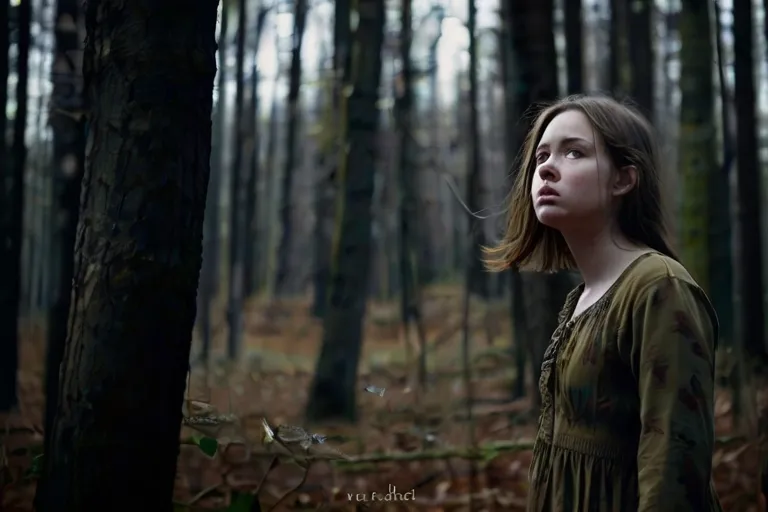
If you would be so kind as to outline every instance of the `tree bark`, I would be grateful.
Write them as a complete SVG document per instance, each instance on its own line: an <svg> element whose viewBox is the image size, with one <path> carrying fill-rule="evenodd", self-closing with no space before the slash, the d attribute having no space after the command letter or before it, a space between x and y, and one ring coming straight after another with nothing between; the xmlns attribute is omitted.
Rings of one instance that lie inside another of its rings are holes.
<svg viewBox="0 0 768 512"><path fill-rule="evenodd" d="M468 76L469 80L468 100L469 118L469 157L467 161L467 207L472 212L477 212L482 208L481 199L483 192L483 165L481 149L478 104L478 61L476 35L475 8L470 7L468 26L469 48L468 46L469 62ZM475 218L471 216L468 220L470 241L469 261L467 263L471 276L468 280L468 284L472 293L487 299L490 293L489 284L489 276L485 271L482 261L481 247L486 244L484 231Z"/></svg>
<svg viewBox="0 0 768 512"><path fill-rule="evenodd" d="M513 0L510 15L512 21L511 34L517 73L516 80L519 93L517 98L518 108L524 111L530 106L553 101L558 97L556 54L553 30L553 0ZM539 274L525 273L521 275L525 300L526 322L528 329L528 349L532 363L537 402L541 398L538 389L539 376L545 350L557 325L557 317L567 294L572 287L572 280L567 273L562 272L554 274ZM527 132L529 128L528 123L522 123L521 129Z"/></svg>
<svg viewBox="0 0 768 512"><path fill-rule="evenodd" d="M652 34L652 17L654 2L650 0L633 0L628 7L627 18L628 54L631 71L631 78L630 93L639 110L652 122L654 116L655 92L655 81L654 48Z"/></svg>
<svg viewBox="0 0 768 512"><path fill-rule="evenodd" d="M583 81L584 76L583 69L583 27L582 0L566 0L564 3L564 24L566 44L566 64L567 90L568 94L575 94L583 92Z"/></svg>
<svg viewBox="0 0 768 512"><path fill-rule="evenodd" d="M249 117L250 123L251 151L245 188L246 192L245 217L246 227L244 266L244 293L247 298L251 296L258 290L258 273L259 263L257 245L262 241L259 235L258 224L259 181L261 170L261 125L259 117L260 110L259 97L259 90L260 78L257 64L263 27L270 8L262 7L258 10L253 44L254 60L252 66L251 93Z"/></svg>
<svg viewBox="0 0 768 512"><path fill-rule="evenodd" d="M384 3L378 0L358 0L359 23L353 35L355 63L349 56L345 66L345 86L341 88L340 115L343 126L340 167L337 172L339 187L336 230L333 243L330 296L328 310L324 319L323 341L308 404L307 415L310 420L337 419L352 421L356 419L356 393L357 371L362 343L362 331L368 288L370 281L372 204L379 118L378 104L385 14Z"/></svg>
<svg viewBox="0 0 768 512"><path fill-rule="evenodd" d="M683 190L680 217L680 240L681 256L686 267L701 286L712 296L711 280L712 274L709 249L710 228L715 222L711 209L717 199L715 186L718 169L716 150L717 142L713 66L714 56L709 5L695 0L683 0L680 26L681 52L681 65L680 86L682 95L680 111L680 158L681 184Z"/></svg>
<svg viewBox="0 0 768 512"><path fill-rule="evenodd" d="M236 93L234 115L234 155L230 175L230 212L228 286L228 305L227 312L229 329L228 334L228 356L231 361L237 360L241 348L243 332L243 322L245 234L245 209L246 193L243 161L244 143L244 101L245 95L244 66L247 11L246 0L238 0L238 21L236 55Z"/></svg>
<svg viewBox="0 0 768 512"><path fill-rule="evenodd" d="M292 255L292 202L293 180L296 164L296 138L298 134L300 89L302 74L301 52L307 13L307 0L295 0L292 58L291 62L287 108L288 116L285 161L281 187L281 205L280 218L282 231L278 251L276 283L275 287L278 294L293 291L289 285L288 278L290 272Z"/></svg>
<svg viewBox="0 0 768 512"><path fill-rule="evenodd" d="M336 189L336 167L329 174L328 178L321 177L315 200L316 213L315 244L314 279L314 300L313 315L319 318L324 318L327 310L330 284L331 252L332 236L326 236L327 226L333 224L333 198L339 193ZM332 107L334 115L338 113L340 97L350 41L350 14L351 4L350 0L335 0L334 5L334 18L333 41L334 46L333 67L333 103Z"/></svg>
<svg viewBox="0 0 768 512"><path fill-rule="evenodd" d="M25 136L27 113L28 60L30 44L31 0L21 0L17 7L17 62L16 111L13 126L13 140L11 158L0 162L0 237L3 242L0 246L0 337L0 412L8 411L17 405L18 335L18 322L21 285L21 267L24 188L24 172L27 155ZM3 74L7 77L7 59ZM5 119L4 114L0 120Z"/></svg>
<svg viewBox="0 0 768 512"><path fill-rule="evenodd" d="M738 326L739 336L748 355L764 359L768 353L765 342L764 290L761 241L762 237L760 203L761 184L758 151L755 81L753 55L752 5L750 0L734 0L733 6L734 20L734 92L737 120L736 152L738 156L737 173L737 224L739 244L738 256L739 260L737 281L740 299Z"/></svg>
<svg viewBox="0 0 768 512"><path fill-rule="evenodd" d="M213 118L213 129L211 167L204 222L203 257L198 293L198 316L201 344L199 360L204 363L209 360L213 331L211 313L219 288L219 281L221 274L220 254L221 204L221 191L223 180L223 167L224 143L226 131L225 114L226 101L225 88L227 77L225 64L227 56L228 18L227 13L230 0L221 0L222 13L218 47L219 65L217 81L218 99Z"/></svg>
<svg viewBox="0 0 768 512"><path fill-rule="evenodd" d="M413 116L413 99L411 53L412 37L412 0L402 0L401 15L401 79L402 88L396 101L397 129L400 141L398 173L399 183L399 263L401 306L401 319L406 343L410 348L410 328L412 321L419 333L418 382L422 387L426 385L426 349L421 322L419 288L421 281L419 277L419 245L415 235L420 232L422 225L420 221L422 212L418 211L414 137L412 122Z"/></svg>
<svg viewBox="0 0 768 512"><path fill-rule="evenodd" d="M527 106L515 93L519 79L515 73L515 44L512 32L513 24L512 13L509 2L502 2L500 40L501 70L505 93L504 114L506 140L511 142L505 144L505 162L510 174L508 180L510 186L514 183L518 170L514 167L516 158L523 145L526 127L517 122L523 115L523 111ZM526 376L528 344L523 341L527 339L528 331L522 277L518 269L509 269L510 311L512 330L512 344L514 352L516 375L512 393L514 399L526 396L525 380ZM569 32L573 38L573 30Z"/></svg>
<svg viewBox="0 0 768 512"><path fill-rule="evenodd" d="M42 511L79 512L90 510L139 510L151 504L154 509L171 511L184 394L195 309L195 296L201 263L203 218L210 167L212 92L215 69L215 27L218 2L93 0L86 6L87 41L84 56L85 89L91 109L81 210L76 243L75 277L66 348L61 367L62 382L51 437L52 450L45 454L43 476L45 492L40 501Z"/></svg>
<svg viewBox="0 0 768 512"><path fill-rule="evenodd" d="M59 392L59 370L66 342L68 317L71 299L74 261L74 248L79 213L81 185L85 158L85 131L86 127L81 60L72 56L81 50L80 28L82 19L79 0L58 0L55 27L56 48L52 72L53 89L50 122L53 134L54 207L51 220L54 225L55 252L59 256L51 258L52 274L58 277L55 289L54 302L49 314L47 336L45 394L46 398L45 421L45 453L51 451L50 438Z"/></svg>

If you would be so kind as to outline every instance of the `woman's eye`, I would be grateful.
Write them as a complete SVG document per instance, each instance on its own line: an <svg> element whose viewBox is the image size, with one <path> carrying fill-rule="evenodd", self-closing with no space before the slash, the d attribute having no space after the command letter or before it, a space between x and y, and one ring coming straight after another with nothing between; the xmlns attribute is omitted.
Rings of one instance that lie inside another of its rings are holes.
<svg viewBox="0 0 768 512"><path fill-rule="evenodd" d="M536 155L536 162L537 164L541 164L543 162L547 160L548 154L544 153L538 153L540 154Z"/></svg>
<svg viewBox="0 0 768 512"><path fill-rule="evenodd" d="M578 158L582 156L582 154L580 151L573 149L571 150L569 150L566 154L566 156L574 158Z"/></svg>

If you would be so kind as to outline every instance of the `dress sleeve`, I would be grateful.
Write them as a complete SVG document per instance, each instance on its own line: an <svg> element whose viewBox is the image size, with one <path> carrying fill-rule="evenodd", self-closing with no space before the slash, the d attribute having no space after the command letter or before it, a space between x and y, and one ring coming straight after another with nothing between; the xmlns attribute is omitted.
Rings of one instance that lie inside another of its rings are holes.
<svg viewBox="0 0 768 512"><path fill-rule="evenodd" d="M631 368L638 385L641 429L637 458L639 503L638 511L661 511L706 510L709 496L714 438L714 365L717 330L717 319L709 302L701 290L690 284L673 277L665 277L648 286L642 294L632 314Z"/></svg>

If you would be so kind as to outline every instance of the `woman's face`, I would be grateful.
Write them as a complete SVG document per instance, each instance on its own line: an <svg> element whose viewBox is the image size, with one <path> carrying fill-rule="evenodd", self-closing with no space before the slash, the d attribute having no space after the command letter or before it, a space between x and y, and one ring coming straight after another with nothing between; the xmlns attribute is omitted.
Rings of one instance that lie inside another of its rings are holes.
<svg viewBox="0 0 768 512"><path fill-rule="evenodd" d="M608 213L618 189L611 163L602 143L585 114L578 110L568 110L554 117L543 133L535 154L535 169L531 187L531 196L536 217L544 225L561 231L588 225L595 227L606 222L611 217Z"/></svg>

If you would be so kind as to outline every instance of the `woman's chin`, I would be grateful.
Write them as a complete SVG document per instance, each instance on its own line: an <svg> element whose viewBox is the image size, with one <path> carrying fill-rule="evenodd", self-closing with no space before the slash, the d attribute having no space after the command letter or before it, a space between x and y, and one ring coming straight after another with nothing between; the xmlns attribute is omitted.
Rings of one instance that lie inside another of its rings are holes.
<svg viewBox="0 0 768 512"><path fill-rule="evenodd" d="M540 223L550 228L557 229L567 220L567 215L563 210L552 205L542 205L537 208L535 212Z"/></svg>

